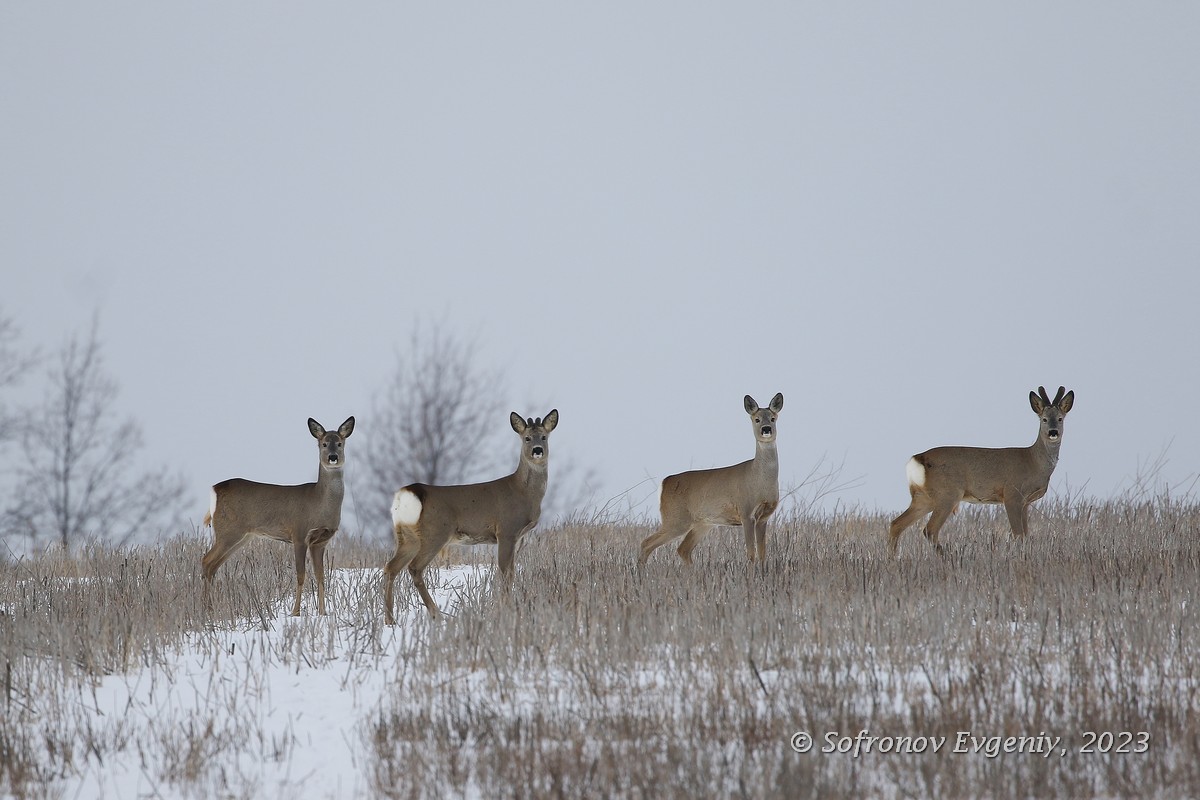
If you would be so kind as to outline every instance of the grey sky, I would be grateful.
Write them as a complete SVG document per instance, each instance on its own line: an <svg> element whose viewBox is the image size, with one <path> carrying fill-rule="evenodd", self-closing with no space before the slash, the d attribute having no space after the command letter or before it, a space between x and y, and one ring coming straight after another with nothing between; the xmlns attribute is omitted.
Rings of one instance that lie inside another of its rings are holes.
<svg viewBox="0 0 1200 800"><path fill-rule="evenodd" d="M1200 470L1195 310L1200 279L1200 5L1192 3L661 3L607 4L17 3L0 4L0 308L21 326L26 342L51 350L99 310L108 366L122 387L121 408L142 420L150 460L179 466L194 486L197 521L212 483L235 475L288 484L313 479L316 461L305 418L333 427L351 413L369 431L371 402L418 318L437 319L482 342L483 361L505 368L513 407L527 416L560 409L554 454L596 469L605 499L649 476L736 462L754 454L741 396L786 393L779 440L783 484L800 477L824 454L864 480L841 500L899 512L907 503L903 466L910 454L938 444L1026 445L1037 435L1028 391L1063 384L1077 392L1053 486L1110 494L1172 441L1165 477L1175 483Z"/></svg>

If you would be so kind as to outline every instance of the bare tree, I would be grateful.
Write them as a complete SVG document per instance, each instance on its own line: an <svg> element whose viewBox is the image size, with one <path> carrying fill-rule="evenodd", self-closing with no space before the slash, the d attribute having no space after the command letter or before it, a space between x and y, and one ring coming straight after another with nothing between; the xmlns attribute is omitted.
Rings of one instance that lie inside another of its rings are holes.
<svg viewBox="0 0 1200 800"><path fill-rule="evenodd" d="M6 316L0 316L0 390L7 390L18 384L24 375L36 362L36 354L22 352L18 346L19 332L14 322ZM11 417L5 405L0 402L0 442L12 435Z"/></svg>
<svg viewBox="0 0 1200 800"><path fill-rule="evenodd" d="M374 526L386 520L394 492L408 483L453 484L488 476L498 467L497 455L508 450L495 445L502 434L510 434L501 373L480 367L476 342L459 339L436 324L427 329L414 325L408 349L397 355L397 363L386 388L373 404L372 425L365 429L365 452L358 470L366 507L356 508L361 524Z"/></svg>
<svg viewBox="0 0 1200 800"><path fill-rule="evenodd" d="M364 427L364 453L351 485L351 503L360 525L372 530L390 526L390 508L395 491L409 483L454 484L496 478L516 464L510 441L509 411L515 411L527 417L547 413L555 402L527 404L525 408L510 405L501 371L480 366L477 341L458 338L437 323L425 327L414 325L407 350L399 353L390 381L374 403L369 427ZM549 487L541 508L543 524L568 515L592 499L595 471L581 468L559 450L551 455Z"/></svg>
<svg viewBox="0 0 1200 800"><path fill-rule="evenodd" d="M49 377L50 386L43 405L29 409L22 417L22 465L16 499L7 513L10 528L38 542L55 541L67 548L92 538L121 543L160 532L165 526L179 519L184 488L182 479L161 469L134 472L143 443L141 430L134 420L115 421L113 408L118 391L116 384L104 371L97 324L95 320L86 341L73 336L62 349Z"/></svg>

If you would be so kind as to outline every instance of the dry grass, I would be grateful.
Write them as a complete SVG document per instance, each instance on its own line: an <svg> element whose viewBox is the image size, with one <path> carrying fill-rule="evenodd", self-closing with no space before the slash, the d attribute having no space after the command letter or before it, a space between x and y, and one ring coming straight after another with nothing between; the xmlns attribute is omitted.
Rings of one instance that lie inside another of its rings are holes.
<svg viewBox="0 0 1200 800"><path fill-rule="evenodd" d="M750 797L863 796L1195 796L1200 794L1200 653L1196 606L1200 575L1200 508L1193 501L1158 500L1036 505L1027 541L1011 542L1003 515L968 509L942 532L950 557L939 561L916 531L905 534L899 561L885 559L886 518L856 513L779 520L772 526L767 563L749 567L738 531L718 531L698 548L690 571L665 547L641 570L635 566L636 544L652 530L647 524L571 524L534 534L519 554L517 578L509 589L484 574L463 587L456 615L433 624L424 618L404 577L399 581L408 614L395 634L381 626L377 571L388 548L339 534L331 549L335 568L370 567L370 572L342 572L330 595L333 627L306 620L256 653L227 653L220 630L277 627L294 581L289 555L265 542L233 557L219 576L211 615L200 601L197 565L206 543L199 535L148 549L120 553L94 547L75 560L49 556L0 566L0 667L5 676L0 742L0 792L38 798L87 767L135 749L166 796L256 796L262 787L230 765L250 742L256 758L285 760L294 744L230 695L204 715L149 731L114 721L99 729L76 708L98 677L170 663L183 639L212 641L211 658L236 659L247 676L266 663L302 663L347 677L356 665L385 675L387 689L364 705L357 744L365 783L376 796ZM853 737L865 728L876 736L948 736L940 753L821 753L827 731ZM978 736L1061 736L1064 755L950 753L959 730ZM1150 733L1145 754L1080 753L1086 731ZM796 754L788 744L797 730L816 736L814 752ZM478 547L472 554L490 562L495 551Z"/></svg>

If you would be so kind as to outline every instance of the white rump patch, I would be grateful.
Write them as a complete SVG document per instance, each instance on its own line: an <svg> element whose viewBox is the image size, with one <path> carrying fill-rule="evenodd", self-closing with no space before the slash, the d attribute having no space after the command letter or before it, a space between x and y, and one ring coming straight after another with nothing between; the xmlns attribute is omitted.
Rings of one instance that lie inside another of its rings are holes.
<svg viewBox="0 0 1200 800"><path fill-rule="evenodd" d="M209 521L210 525L215 518L215 516L217 501L217 494L214 487L210 491Z"/></svg>
<svg viewBox="0 0 1200 800"><path fill-rule="evenodd" d="M907 462L906 469L906 473L910 486L922 487L925 485L926 471L923 465L914 457Z"/></svg>
<svg viewBox="0 0 1200 800"><path fill-rule="evenodd" d="M391 512L394 525L400 525L411 526L416 524L421 516L422 504L419 498L412 492L407 489L401 489L395 494Z"/></svg>

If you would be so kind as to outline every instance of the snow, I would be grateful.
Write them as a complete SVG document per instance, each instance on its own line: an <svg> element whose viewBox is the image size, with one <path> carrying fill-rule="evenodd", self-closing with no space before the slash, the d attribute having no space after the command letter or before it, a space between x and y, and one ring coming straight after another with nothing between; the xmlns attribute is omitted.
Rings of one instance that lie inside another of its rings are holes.
<svg viewBox="0 0 1200 800"><path fill-rule="evenodd" d="M61 796L84 798L191 797L229 796L255 786L254 798L293 797L301 790L305 798L361 797L370 793L360 722L380 706L391 671L380 667L392 663L426 610L416 605L397 615L398 624L367 644L359 632L331 617L284 617L282 607L271 629L263 631L261 621L246 620L244 626L187 634L174 660L102 678L77 708L83 726L115 745L103 758L89 758L82 775L63 779ZM458 590L491 567L470 565L443 568L430 590L438 604L451 614L457 609ZM165 772L175 776L195 775L195 779L164 783L153 775ZM329 580L353 580L355 570L333 570Z"/></svg>

